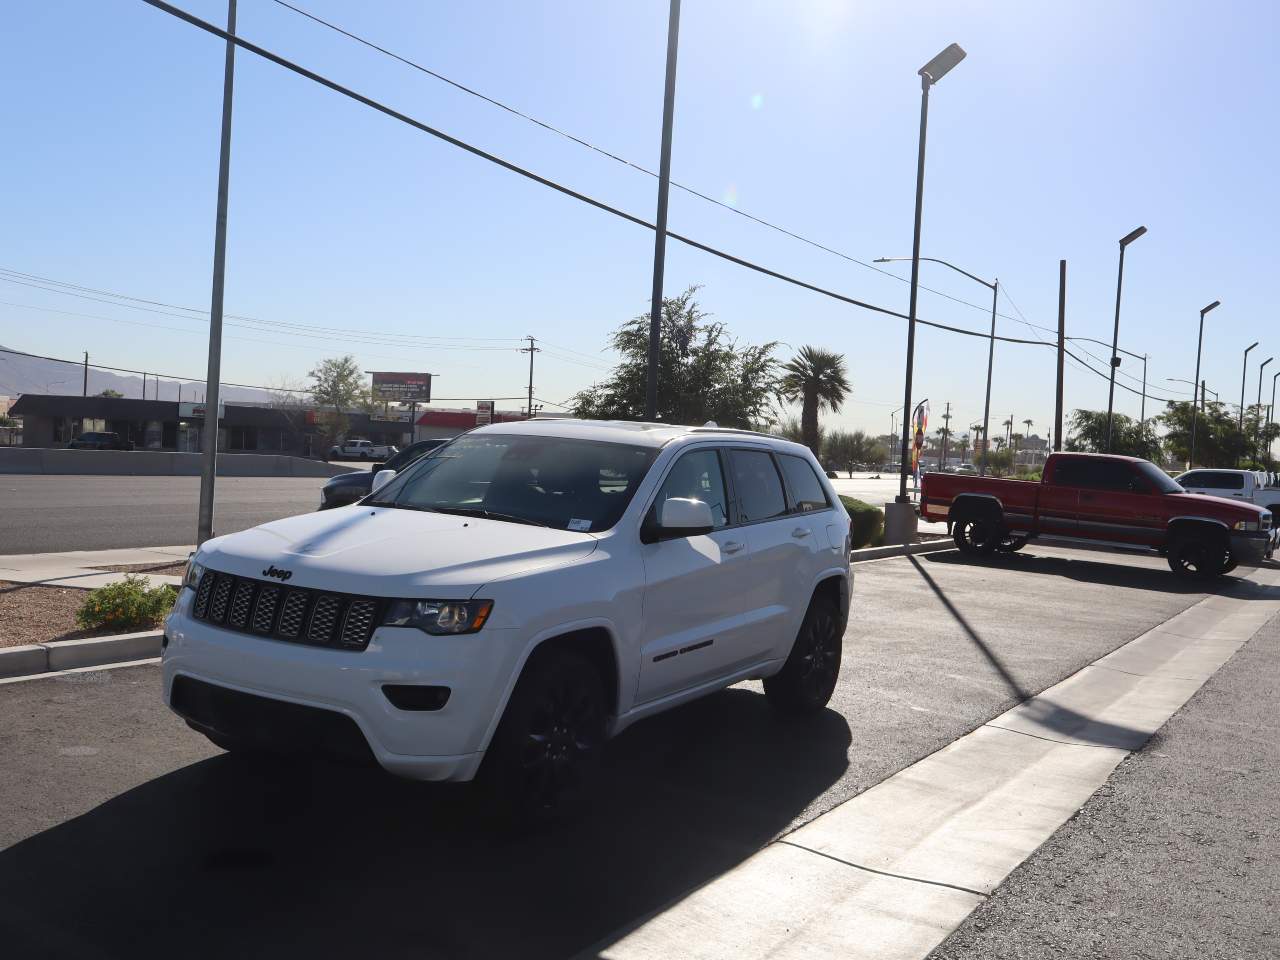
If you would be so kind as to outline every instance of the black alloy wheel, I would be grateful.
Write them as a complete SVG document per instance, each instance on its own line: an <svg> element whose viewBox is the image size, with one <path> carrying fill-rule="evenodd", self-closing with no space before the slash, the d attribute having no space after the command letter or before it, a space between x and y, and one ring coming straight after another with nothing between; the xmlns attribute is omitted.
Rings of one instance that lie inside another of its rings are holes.
<svg viewBox="0 0 1280 960"><path fill-rule="evenodd" d="M489 801L501 819L514 822L540 822L571 815L581 810L595 775L605 739L607 708L603 684L596 668L580 656L566 651L554 651L531 660L523 673L487 753L480 777L489 791Z"/></svg>
<svg viewBox="0 0 1280 960"><path fill-rule="evenodd" d="M998 523L980 518L967 517L956 521L953 525L953 540L960 551L968 555L990 555L998 548L1003 538Z"/></svg>
<svg viewBox="0 0 1280 960"><path fill-rule="evenodd" d="M1168 563L1172 571L1180 576L1205 580L1211 580L1224 573L1229 555L1227 550L1220 545L1204 539L1177 539L1168 549Z"/></svg>
<svg viewBox="0 0 1280 960"><path fill-rule="evenodd" d="M843 637L838 606L829 596L818 596L812 600L787 660L780 672L764 680L764 689L769 702L781 712L791 714L810 714L824 709L834 693L840 670Z"/></svg>

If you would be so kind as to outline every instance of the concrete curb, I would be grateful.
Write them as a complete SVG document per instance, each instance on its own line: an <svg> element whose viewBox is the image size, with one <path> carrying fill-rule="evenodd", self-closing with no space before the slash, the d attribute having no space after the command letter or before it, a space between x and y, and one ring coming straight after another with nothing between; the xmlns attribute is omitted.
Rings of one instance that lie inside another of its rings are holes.
<svg viewBox="0 0 1280 960"><path fill-rule="evenodd" d="M956 549L954 542L949 540L944 540L920 542L904 545L899 545L865 548L851 551L850 558L851 563L902 556Z"/></svg>
<svg viewBox="0 0 1280 960"><path fill-rule="evenodd" d="M0 648L0 678L27 676L78 668L108 665L123 661L130 661L158 657L161 651L162 629L118 635Z"/></svg>

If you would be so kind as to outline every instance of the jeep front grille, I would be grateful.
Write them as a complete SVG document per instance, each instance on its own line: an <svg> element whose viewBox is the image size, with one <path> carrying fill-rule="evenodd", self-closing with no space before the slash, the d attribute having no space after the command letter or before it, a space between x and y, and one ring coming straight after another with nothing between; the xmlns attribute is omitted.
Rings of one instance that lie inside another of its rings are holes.
<svg viewBox="0 0 1280 960"><path fill-rule="evenodd" d="M352 650L366 649L386 603L381 598L360 596L282 585L277 583L206 570L200 580L192 608L193 617L231 630L315 646Z"/></svg>

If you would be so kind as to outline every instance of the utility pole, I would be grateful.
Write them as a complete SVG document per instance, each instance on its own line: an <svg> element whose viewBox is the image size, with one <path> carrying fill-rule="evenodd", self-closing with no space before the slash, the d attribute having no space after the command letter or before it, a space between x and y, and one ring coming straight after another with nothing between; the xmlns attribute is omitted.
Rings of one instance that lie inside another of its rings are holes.
<svg viewBox="0 0 1280 960"><path fill-rule="evenodd" d="M952 417L950 413L950 402L946 402L946 410L942 416L945 425L944 427L941 460L939 466L939 470L945 470L947 457L947 442L949 438L949 422Z"/></svg>
<svg viewBox="0 0 1280 960"><path fill-rule="evenodd" d="M1065 336L1066 260L1062 258L1060 265L1058 309L1058 338L1055 410L1055 421L1053 431L1054 442L1053 447L1054 452L1061 452L1062 448L1064 382Z"/></svg>
<svg viewBox="0 0 1280 960"><path fill-rule="evenodd" d="M82 396L87 398L88 374L88 368L89 354L85 350L84 355L83 382Z"/></svg>
<svg viewBox="0 0 1280 960"><path fill-rule="evenodd" d="M670 0L659 177L659 187L656 215L651 308L646 379L646 399L645 418L651 422L657 420L657 392L660 361L660 344L667 227L675 88L679 32L680 0Z"/></svg>
<svg viewBox="0 0 1280 960"><path fill-rule="evenodd" d="M533 394L533 386L534 354L541 351L535 345L535 338L531 336L526 336L529 343L528 348L521 348L520 352L529 353L528 403L527 412L527 419L534 419Z"/></svg>
<svg viewBox="0 0 1280 960"><path fill-rule="evenodd" d="M197 544L202 544L213 536L214 500L219 419L221 346L222 332L230 152L234 82L235 42L229 37L225 49L220 151L218 180L206 393L206 404L202 440L203 454L199 503ZM236 30L236 0L228 0L227 32L234 37Z"/></svg>

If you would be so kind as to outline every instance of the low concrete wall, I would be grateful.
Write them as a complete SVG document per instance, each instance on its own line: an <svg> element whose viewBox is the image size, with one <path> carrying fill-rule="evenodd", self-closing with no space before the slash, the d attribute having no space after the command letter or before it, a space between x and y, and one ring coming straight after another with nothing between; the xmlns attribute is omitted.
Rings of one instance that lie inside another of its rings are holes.
<svg viewBox="0 0 1280 960"><path fill-rule="evenodd" d="M158 451L105 451L14 447L0 448L0 474L150 476L198 476L200 472L201 454ZM352 471L347 467L286 455L219 452L217 475L233 477L329 477Z"/></svg>

